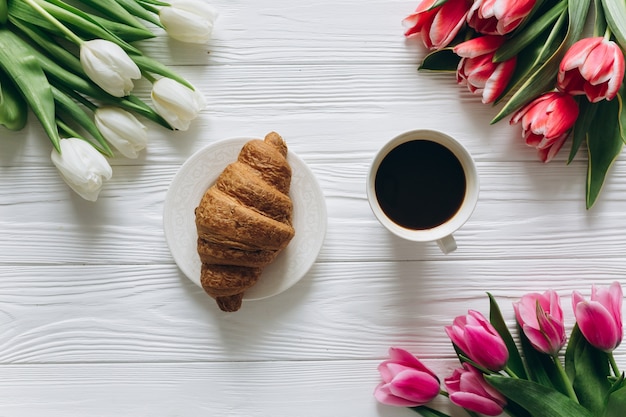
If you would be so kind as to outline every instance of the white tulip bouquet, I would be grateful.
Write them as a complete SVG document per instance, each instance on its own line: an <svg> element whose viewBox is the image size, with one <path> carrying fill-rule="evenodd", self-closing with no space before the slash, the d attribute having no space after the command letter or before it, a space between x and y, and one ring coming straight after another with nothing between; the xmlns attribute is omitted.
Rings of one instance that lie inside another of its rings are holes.
<svg viewBox="0 0 626 417"><path fill-rule="evenodd" d="M203 0L83 0L67 3L62 0L0 0L0 125L11 130L21 130L26 124L29 111L36 116L52 144L51 160L67 184L84 199L96 201L104 181L111 177L112 169L106 157L114 157L114 149L125 157L136 158L147 143L147 129L135 116L143 117L169 129L186 130L205 105L204 96L185 79L161 63L145 55L132 43L157 36L149 27L163 28L171 38L184 42L206 44L210 39L217 12ZM134 81L143 78L152 83L151 106L133 94Z"/></svg>

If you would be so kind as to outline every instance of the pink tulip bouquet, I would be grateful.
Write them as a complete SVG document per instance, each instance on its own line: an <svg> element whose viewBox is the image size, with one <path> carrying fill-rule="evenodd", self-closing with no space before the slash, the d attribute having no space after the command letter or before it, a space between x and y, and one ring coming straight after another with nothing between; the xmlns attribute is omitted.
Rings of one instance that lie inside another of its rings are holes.
<svg viewBox="0 0 626 417"><path fill-rule="evenodd" d="M404 349L393 347L389 350L389 358L378 366L382 381L373 392L378 401L387 405L409 407L423 417L448 417L428 404L441 394L473 417L481 415L496 416L503 414L513 417L623 417L626 413L626 381L624 373L620 372L613 356L614 349L621 343L623 336L621 311L623 295L620 284L615 282L608 287L592 287L591 298L587 299L577 292L572 293L573 314L576 320L568 340L559 296L553 289L542 293L529 293L513 304L520 340L516 342L506 325L496 300L490 295L490 314L488 319L479 312L470 310L467 315L458 317L445 328L461 365L441 382L440 378L418 358Z"/></svg>
<svg viewBox="0 0 626 417"><path fill-rule="evenodd" d="M523 140L537 150L540 161L549 162L570 138L571 145L567 162L571 162L585 141L588 155L586 205L589 209L596 201L610 167L621 151L626 137L626 111L622 105L626 94L623 87L626 43L626 2L622 0L593 0L594 10L591 14L592 0L422 0L415 11L403 20L407 37L419 36L430 52L423 60L420 70L455 71L457 82L481 97L484 104L503 104L491 123L510 117L510 124L521 124ZM586 29L591 27L594 32L588 34Z"/></svg>

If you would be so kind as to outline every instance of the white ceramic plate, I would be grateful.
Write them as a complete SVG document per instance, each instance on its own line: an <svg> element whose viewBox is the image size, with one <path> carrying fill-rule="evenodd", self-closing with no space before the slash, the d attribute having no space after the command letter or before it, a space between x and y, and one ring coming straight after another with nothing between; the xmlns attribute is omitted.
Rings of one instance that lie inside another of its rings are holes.
<svg viewBox="0 0 626 417"><path fill-rule="evenodd" d="M199 203L204 193L214 182L227 165L235 161L243 145L252 138L234 138L220 141L209 145L192 155L182 166L171 182L165 198L163 219L165 236L172 255L179 268L190 280L200 286L200 274L201 264L197 251L197 235L194 210ZM292 168L292 179L290 195L294 205L293 222L295 235L289 244L270 265L265 268L257 284L245 292L244 300L258 300L278 294L290 288L308 272L318 255L326 235L327 217L325 201L321 188L308 166L296 155L290 151L287 158Z"/></svg>

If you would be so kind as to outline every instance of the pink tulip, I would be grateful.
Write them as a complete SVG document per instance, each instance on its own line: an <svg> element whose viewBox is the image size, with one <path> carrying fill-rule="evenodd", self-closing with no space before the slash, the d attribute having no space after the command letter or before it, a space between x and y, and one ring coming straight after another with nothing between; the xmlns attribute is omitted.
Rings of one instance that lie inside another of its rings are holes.
<svg viewBox="0 0 626 417"><path fill-rule="evenodd" d="M567 51L560 64L557 80L559 90L575 95L585 94L589 102L597 102L604 99L611 100L616 96L622 84L625 68L624 56L620 48L617 44L602 37L580 39Z"/></svg>
<svg viewBox="0 0 626 417"><path fill-rule="evenodd" d="M519 302L513 304L517 321L533 347L540 352L548 354L552 356L556 356L565 343L566 339L562 308L560 304L560 299L557 293L551 289L542 294L536 293L530 293L523 296Z"/></svg>
<svg viewBox="0 0 626 417"><path fill-rule="evenodd" d="M573 292L572 299L573 309L579 329L585 338L590 344L599 349L606 352L612 352L621 342L623 337L622 320L621 312L623 295L621 285L617 282L613 282L609 288L598 288L594 285L592 289L591 301L587 301L577 292Z"/></svg>
<svg viewBox="0 0 626 417"><path fill-rule="evenodd" d="M484 316L480 312L469 310L467 316L460 316L455 318L453 324L445 327L445 330L451 340L467 357L477 364L492 371L498 371L504 368L508 360L508 350L503 340L499 334Z"/></svg>
<svg viewBox="0 0 626 417"><path fill-rule="evenodd" d="M473 4L468 14L467 20L469 25L480 33L492 35L504 35L516 29L522 21L532 10L537 0L476 0Z"/></svg>
<svg viewBox="0 0 626 417"><path fill-rule="evenodd" d="M568 136L570 130L578 117L579 111L578 105L572 96L559 92L549 92L535 99L516 112L511 119L510 124L522 123L523 137L528 146L537 148L539 158L544 162L549 162L560 150Z"/></svg>
<svg viewBox="0 0 626 417"><path fill-rule="evenodd" d="M440 393L440 382L435 373L422 364L419 359L406 350L392 347L389 351L390 359L381 363L378 369L383 380L375 389L374 396L381 403L394 406L411 407L423 405L434 399Z"/></svg>
<svg viewBox="0 0 626 417"><path fill-rule="evenodd" d="M493 58L496 51L505 41L505 37L495 36L482 36L466 41L455 46L454 52L462 58L457 69L457 82L462 85L467 85L469 91L475 94L482 95L482 102L486 104L495 101L504 91L513 74L516 64L516 56L510 59L499 63L494 63Z"/></svg>
<svg viewBox="0 0 626 417"><path fill-rule="evenodd" d="M420 34L423 42L426 47L430 49L439 49L448 45L458 33L465 22L468 11L472 3L472 0L449 0L440 6L433 7L437 0L422 0L415 12L403 19L402 23L407 29L405 36L409 36Z"/></svg>
<svg viewBox="0 0 626 417"><path fill-rule="evenodd" d="M458 368L454 370L453 375L445 379L444 383L448 392L450 401L455 404L466 409L490 416L497 416L501 414L507 403L506 398L485 381L483 374L476 369L464 362L463 368Z"/></svg>

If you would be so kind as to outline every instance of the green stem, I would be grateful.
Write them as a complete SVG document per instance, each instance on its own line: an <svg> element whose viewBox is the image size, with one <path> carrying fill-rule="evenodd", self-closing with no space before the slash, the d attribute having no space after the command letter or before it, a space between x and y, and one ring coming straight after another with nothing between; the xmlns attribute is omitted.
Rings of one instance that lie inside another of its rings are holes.
<svg viewBox="0 0 626 417"><path fill-rule="evenodd" d="M614 376L618 377L620 376L620 372L617 364L614 357L613 352L609 352L611 353L608 353L609 362L612 370L614 374Z"/></svg>
<svg viewBox="0 0 626 417"><path fill-rule="evenodd" d="M610 40L612 33L608 25L603 36L605 40Z"/></svg>
<svg viewBox="0 0 626 417"><path fill-rule="evenodd" d="M74 43L79 46L83 44L85 40L83 40L75 34L62 23L41 6L36 0L24 0L24 2L31 6L34 10L41 14L44 18L52 24L64 34L66 38Z"/></svg>
<svg viewBox="0 0 626 417"><path fill-rule="evenodd" d="M520 379L518 375L508 367L506 367L503 369L505 373L511 377L516 379Z"/></svg>
<svg viewBox="0 0 626 417"><path fill-rule="evenodd" d="M567 392L566 393L570 398L578 403L578 399L571 382L563 366L557 357L553 355L552 359L558 371L559 376L563 383L563 385Z"/></svg>

